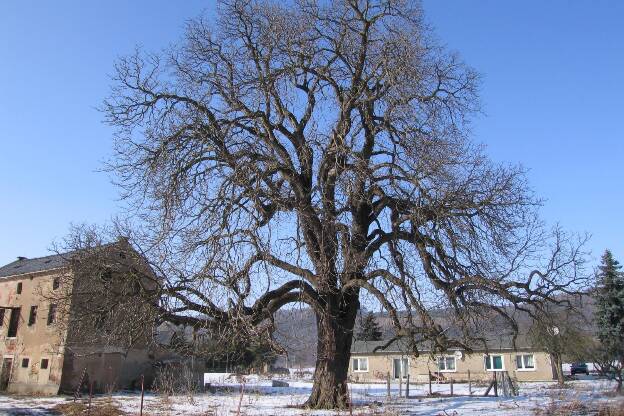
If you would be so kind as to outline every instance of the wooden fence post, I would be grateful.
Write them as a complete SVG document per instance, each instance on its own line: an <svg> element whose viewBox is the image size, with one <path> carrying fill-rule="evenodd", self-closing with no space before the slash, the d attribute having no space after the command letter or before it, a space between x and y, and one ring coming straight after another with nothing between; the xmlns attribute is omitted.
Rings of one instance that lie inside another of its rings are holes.
<svg viewBox="0 0 624 416"><path fill-rule="evenodd" d="M390 377L390 372L387 372L387 397L390 398L391 394Z"/></svg>
<svg viewBox="0 0 624 416"><path fill-rule="evenodd" d="M410 376L408 373L406 382L405 397L408 398L409 398L409 390L410 380Z"/></svg>
<svg viewBox="0 0 624 416"><path fill-rule="evenodd" d="M498 397L498 388L497 384L498 384L497 376L497 372L495 370L494 373L494 381L493 379L494 385L494 393L495 397Z"/></svg>
<svg viewBox="0 0 624 416"><path fill-rule="evenodd" d="M91 381L89 387L89 399L88 404L87 415L90 415L91 411L91 406L93 391L93 381Z"/></svg>
<svg viewBox="0 0 624 416"><path fill-rule="evenodd" d="M402 395L402 381L403 375L400 371L399 378L399 389L398 396L401 397Z"/></svg>
<svg viewBox="0 0 624 416"><path fill-rule="evenodd" d="M454 394L454 380L452 377L450 380L450 395L453 396Z"/></svg>
<svg viewBox="0 0 624 416"><path fill-rule="evenodd" d="M141 392L140 411L140 416L144 415L143 414L144 395L144 375L141 375Z"/></svg>
<svg viewBox="0 0 624 416"><path fill-rule="evenodd" d="M471 377L471 375L470 370L468 370L468 383L469 391L469 395L472 395Z"/></svg>
<svg viewBox="0 0 624 416"><path fill-rule="evenodd" d="M428 373L429 379L429 395L432 395L432 391L431 378L431 372L429 369Z"/></svg>

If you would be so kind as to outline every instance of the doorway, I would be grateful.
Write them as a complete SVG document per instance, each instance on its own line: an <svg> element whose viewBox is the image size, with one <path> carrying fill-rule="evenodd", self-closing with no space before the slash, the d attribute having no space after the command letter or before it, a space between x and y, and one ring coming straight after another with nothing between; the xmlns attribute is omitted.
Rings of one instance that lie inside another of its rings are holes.
<svg viewBox="0 0 624 416"><path fill-rule="evenodd" d="M13 358L4 358L2 364L0 372L0 391L6 391L10 380L12 367L13 363Z"/></svg>

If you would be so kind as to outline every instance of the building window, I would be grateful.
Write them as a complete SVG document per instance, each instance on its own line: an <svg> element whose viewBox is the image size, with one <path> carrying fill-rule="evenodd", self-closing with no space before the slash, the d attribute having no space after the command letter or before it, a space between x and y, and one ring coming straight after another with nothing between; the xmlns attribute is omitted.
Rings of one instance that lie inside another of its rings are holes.
<svg viewBox="0 0 624 416"><path fill-rule="evenodd" d="M408 359L406 358L396 358L394 359L393 360L393 377L396 379L402 378L406 378L408 374Z"/></svg>
<svg viewBox="0 0 624 416"><path fill-rule="evenodd" d="M17 294L21 294L22 293L22 289L23 285L22 282L18 282L17 285L16 292Z"/></svg>
<svg viewBox="0 0 624 416"><path fill-rule="evenodd" d="M36 323L37 311L38 307L36 306L31 306L28 323L29 327L30 326L34 325Z"/></svg>
<svg viewBox="0 0 624 416"><path fill-rule="evenodd" d="M28 368L29 364L29 358L23 358L21 363L21 367L24 368Z"/></svg>
<svg viewBox="0 0 624 416"><path fill-rule="evenodd" d="M60 286L60 278L57 277L53 279L52 288L54 290L58 289Z"/></svg>
<svg viewBox="0 0 624 416"><path fill-rule="evenodd" d="M438 360L438 370L441 372L455 372L456 370L456 358L453 356L445 356L443 357L439 357Z"/></svg>
<svg viewBox="0 0 624 416"><path fill-rule="evenodd" d="M40 368L43 369L47 369L49 364L49 360L45 358L41 360Z"/></svg>
<svg viewBox="0 0 624 416"><path fill-rule="evenodd" d="M534 355L532 354L524 354L522 355L517 355L516 358L516 368L519 370L534 370L535 368Z"/></svg>
<svg viewBox="0 0 624 416"><path fill-rule="evenodd" d="M56 318L56 305L54 304L50 304L48 314L47 321L47 325L50 325L54 323Z"/></svg>
<svg viewBox="0 0 624 416"><path fill-rule="evenodd" d="M487 371L500 371L504 370L503 356L501 355L488 355L484 356L485 367Z"/></svg>
<svg viewBox="0 0 624 416"><path fill-rule="evenodd" d="M353 370L355 372L367 372L368 370L368 359L367 357L363 357L361 358L355 358L352 360Z"/></svg>
<svg viewBox="0 0 624 416"><path fill-rule="evenodd" d="M7 337L12 338L16 337L17 335L18 328L19 324L20 312L21 308L15 308L11 309L11 314L9 322L9 326L8 330Z"/></svg>
<svg viewBox="0 0 624 416"><path fill-rule="evenodd" d="M5 309L4 308L0 308L0 326L1 328L4 324L5 313Z"/></svg>

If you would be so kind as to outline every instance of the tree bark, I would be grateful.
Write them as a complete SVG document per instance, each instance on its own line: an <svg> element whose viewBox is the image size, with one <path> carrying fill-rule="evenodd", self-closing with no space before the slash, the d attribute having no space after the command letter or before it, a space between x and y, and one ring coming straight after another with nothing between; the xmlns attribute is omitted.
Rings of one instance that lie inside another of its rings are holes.
<svg viewBox="0 0 624 416"><path fill-rule="evenodd" d="M316 316L318 334L317 355L313 388L309 398L305 403L303 407L315 409L347 409L349 404L347 381L353 332L356 317L359 306L359 302L356 296L343 297L331 296L328 300L329 307L324 311L317 311Z"/></svg>
<svg viewBox="0 0 624 416"><path fill-rule="evenodd" d="M553 358L555 363L555 367L557 376L558 385L560 386L564 386L565 382L562 365L562 359L561 354L553 354Z"/></svg>

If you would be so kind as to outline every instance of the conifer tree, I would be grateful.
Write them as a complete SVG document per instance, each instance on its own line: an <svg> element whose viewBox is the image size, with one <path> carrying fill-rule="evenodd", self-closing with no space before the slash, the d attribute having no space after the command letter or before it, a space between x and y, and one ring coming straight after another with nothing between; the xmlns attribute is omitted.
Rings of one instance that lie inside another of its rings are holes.
<svg viewBox="0 0 624 416"><path fill-rule="evenodd" d="M596 294L596 310L595 315L597 327L597 335L600 342L599 364L603 372L612 373L617 382L617 391L622 392L622 385L624 357L624 275L621 271L621 267L610 251L606 250L602 258L597 277L598 283Z"/></svg>
<svg viewBox="0 0 624 416"><path fill-rule="evenodd" d="M359 333L357 335L357 339L361 341L377 341L382 339L382 332L380 327L376 320L375 316L372 312L368 312L368 313L362 321Z"/></svg>

